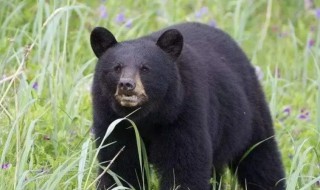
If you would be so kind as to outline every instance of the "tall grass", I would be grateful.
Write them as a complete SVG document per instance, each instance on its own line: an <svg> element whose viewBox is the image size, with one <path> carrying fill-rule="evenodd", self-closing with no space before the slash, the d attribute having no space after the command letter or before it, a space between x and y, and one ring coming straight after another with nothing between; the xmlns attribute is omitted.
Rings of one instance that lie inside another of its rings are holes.
<svg viewBox="0 0 320 190"><path fill-rule="evenodd" d="M92 28L99 25L109 28L119 40L131 39L181 21L198 21L214 25L223 29L233 36L248 55L254 65L259 66L263 72L262 84L266 93L274 120L276 132L286 170L289 189L318 189L320 181L320 160L319 156L320 130L320 18L317 18L314 10L304 10L302 1L247 0L213 1L206 0L198 1L185 0L169 1L156 0L152 1L80 1L72 0L62 1L56 0L46 1L16 0L8 1L0 0L0 160L0 189L94 189L97 178L96 170L99 166L96 160L96 154L99 149L94 146L94 140L90 132L92 122L90 92L92 74L96 61L89 44L89 35ZM228 189L239 189L234 179L227 170L223 178L223 186ZM151 178L152 187L156 189L156 178L150 170L147 176ZM314 7L320 7L319 3Z"/></svg>

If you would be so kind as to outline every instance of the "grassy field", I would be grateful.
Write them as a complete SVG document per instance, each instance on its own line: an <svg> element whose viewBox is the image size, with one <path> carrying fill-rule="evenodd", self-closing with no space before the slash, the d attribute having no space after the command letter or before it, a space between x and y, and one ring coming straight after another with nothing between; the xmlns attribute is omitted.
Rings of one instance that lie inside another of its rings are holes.
<svg viewBox="0 0 320 190"><path fill-rule="evenodd" d="M320 0L314 0L314 6L306 6L302 0L199 0L182 0L172 1L166 0L142 1L118 0L94 1L58 0L14 0L10 1L0 0L0 166L0 189L46 189L94 189L98 165L96 161L96 150L90 129L92 123L90 89L96 59L90 47L89 36L93 27L100 25L109 28L119 40L131 39L143 35L172 24L185 21L197 21L213 25L226 31L235 38L256 67L266 94L274 120L276 132L286 170L288 189L320 189ZM234 179L226 173L224 179L225 189L237 189Z"/></svg>

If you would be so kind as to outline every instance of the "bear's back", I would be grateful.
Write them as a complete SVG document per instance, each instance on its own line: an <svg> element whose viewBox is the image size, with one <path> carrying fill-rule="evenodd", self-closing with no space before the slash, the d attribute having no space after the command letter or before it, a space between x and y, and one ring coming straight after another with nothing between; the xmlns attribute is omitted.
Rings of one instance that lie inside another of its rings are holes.
<svg viewBox="0 0 320 190"><path fill-rule="evenodd" d="M201 61L206 63L205 67L210 70L216 67L220 67L222 63L224 67L229 67L237 76L241 85L244 85L253 80L256 80L255 71L245 54L235 41L226 33L221 30L217 28L213 27L201 23L189 22L187 23L177 24L154 33L147 37L155 41L163 32L169 29L176 29L180 31L183 36L184 46L188 46L189 50L196 55L200 55L199 59L212 59ZM190 53L185 51L185 54L182 54L182 56L186 56Z"/></svg>

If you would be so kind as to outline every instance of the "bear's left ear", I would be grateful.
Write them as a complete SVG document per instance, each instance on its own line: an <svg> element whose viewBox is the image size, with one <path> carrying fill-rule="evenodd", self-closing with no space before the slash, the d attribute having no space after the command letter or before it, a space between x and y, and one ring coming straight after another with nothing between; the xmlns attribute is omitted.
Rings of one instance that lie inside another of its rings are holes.
<svg viewBox="0 0 320 190"><path fill-rule="evenodd" d="M116 39L110 31L102 27L95 27L91 33L90 38L91 46L93 51L98 58L103 55L104 52L109 48L117 43Z"/></svg>
<svg viewBox="0 0 320 190"><path fill-rule="evenodd" d="M166 31L159 37L159 38L156 44L164 51L170 55L173 59L177 59L179 56L182 50L183 46L183 37L181 33L177 30L175 29L171 29Z"/></svg>

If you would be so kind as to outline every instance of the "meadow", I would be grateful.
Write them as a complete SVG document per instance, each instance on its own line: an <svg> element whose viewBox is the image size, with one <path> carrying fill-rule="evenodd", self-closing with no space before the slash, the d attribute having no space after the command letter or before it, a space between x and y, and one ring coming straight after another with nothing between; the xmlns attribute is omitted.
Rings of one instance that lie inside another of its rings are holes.
<svg viewBox="0 0 320 190"><path fill-rule="evenodd" d="M0 175L0 190L15 189L95 189L98 165L96 158L98 149L94 145L94 140L91 130L92 123L90 90L96 59L91 49L89 38L91 30L96 26L104 26L111 30L119 40L132 39L173 24L188 21L199 21L222 29L231 35L241 46L257 69L257 74L266 94L274 121L276 134L285 167L288 190L300 189L309 190L320 189L320 1L282 0L201 0L197 1L187 0L156 0L152 1L108 0L103 1L73 0L14 0L10 1L0 0ZM234 179L227 171L223 179L224 189L238 189ZM157 189L156 177L151 173L153 189Z"/></svg>

